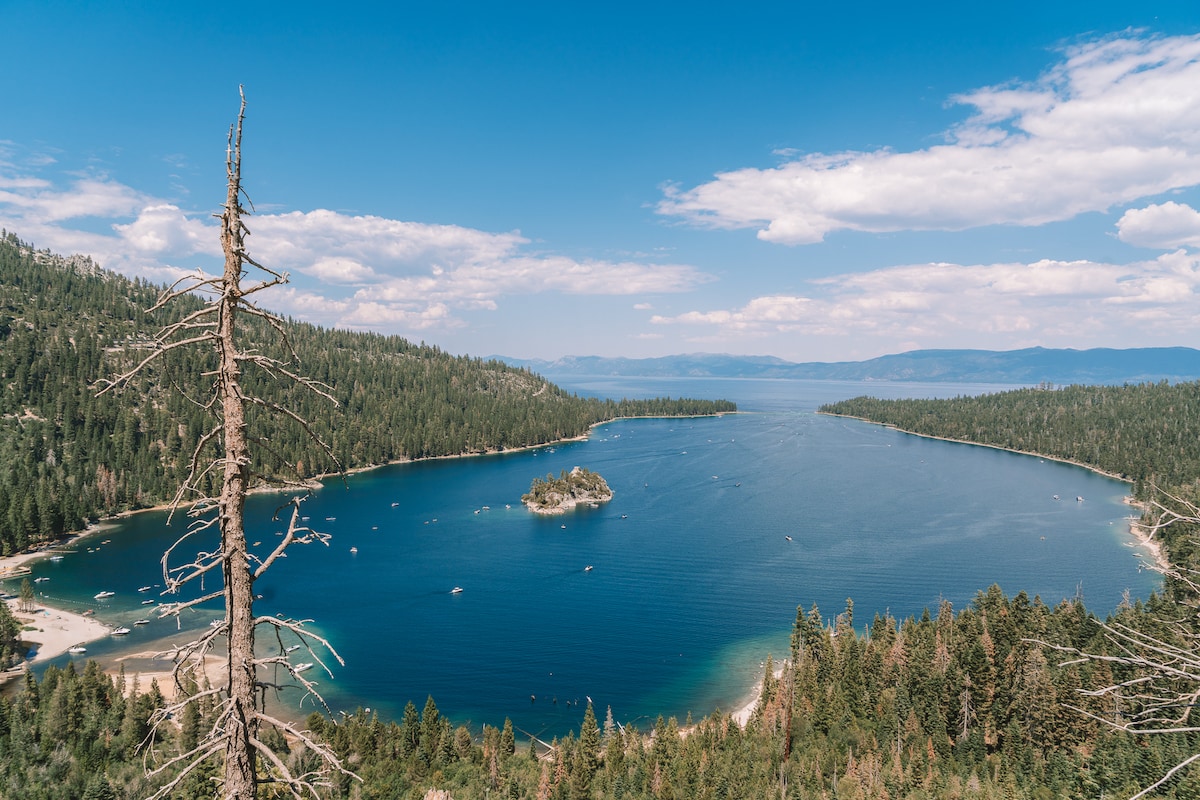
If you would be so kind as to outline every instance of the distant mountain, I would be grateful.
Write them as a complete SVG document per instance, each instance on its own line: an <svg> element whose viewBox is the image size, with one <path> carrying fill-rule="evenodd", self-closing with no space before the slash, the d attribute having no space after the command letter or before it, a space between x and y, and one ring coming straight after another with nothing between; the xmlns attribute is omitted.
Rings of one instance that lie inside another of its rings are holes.
<svg viewBox="0 0 1200 800"><path fill-rule="evenodd" d="M550 377L589 376L760 378L828 380L952 382L1023 384L1116 384L1166 381L1175 382L1200 379L1200 350L1185 347L1117 349L1046 349L1041 347L1010 351L964 350L918 350L855 362L821 362L795 363L768 356L741 356L701 353L642 359L570 356L552 361L501 357L495 359Z"/></svg>

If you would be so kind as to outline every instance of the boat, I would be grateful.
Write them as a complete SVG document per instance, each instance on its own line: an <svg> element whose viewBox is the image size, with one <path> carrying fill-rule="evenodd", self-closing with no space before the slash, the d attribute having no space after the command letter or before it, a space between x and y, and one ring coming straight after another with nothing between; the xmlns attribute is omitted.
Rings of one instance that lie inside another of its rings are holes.
<svg viewBox="0 0 1200 800"><path fill-rule="evenodd" d="M130 633L131 629L127 627L120 627L111 631L111 635L126 635Z"/></svg>
<svg viewBox="0 0 1200 800"><path fill-rule="evenodd" d="M398 502L394 502L390 505L393 507L397 507L401 504Z"/></svg>
<svg viewBox="0 0 1200 800"><path fill-rule="evenodd" d="M294 672L298 673L303 672L313 667L313 662L305 662L298 664L294 667Z"/></svg>
<svg viewBox="0 0 1200 800"><path fill-rule="evenodd" d="M589 572L593 570L593 565L587 565L584 569L585 572Z"/></svg>
<svg viewBox="0 0 1200 800"><path fill-rule="evenodd" d="M45 576L41 576L34 579L34 583L38 583L45 582L50 580L50 578Z"/></svg>
<svg viewBox="0 0 1200 800"><path fill-rule="evenodd" d="M1077 496L1076 499L1077 502L1083 502L1084 498L1081 496Z"/></svg>
<svg viewBox="0 0 1200 800"><path fill-rule="evenodd" d="M452 589L450 593L453 594L458 594L463 592L464 591L462 587L457 586Z"/></svg>
<svg viewBox="0 0 1200 800"><path fill-rule="evenodd" d="M86 647L81 645L77 645L68 649L68 653L73 654L79 654L86 653Z"/></svg>
<svg viewBox="0 0 1200 800"><path fill-rule="evenodd" d="M49 560L53 562L63 561L64 557L65 556L60 555L54 555L56 556L51 556Z"/></svg>
<svg viewBox="0 0 1200 800"><path fill-rule="evenodd" d="M110 591L102 591L94 595L94 599L103 599L114 596L116 592Z"/></svg>
<svg viewBox="0 0 1200 800"><path fill-rule="evenodd" d="M288 647L285 649L285 653L290 653L296 650L300 649L301 645L297 644Z"/></svg>
<svg viewBox="0 0 1200 800"><path fill-rule="evenodd" d="M156 600L152 599L146 599L141 602L142 605L147 605L154 604Z"/></svg>
<svg viewBox="0 0 1200 800"><path fill-rule="evenodd" d="M143 618L144 619L139 619L134 622L134 626L149 624L150 620Z"/></svg>
<svg viewBox="0 0 1200 800"><path fill-rule="evenodd" d="M785 535L785 539L789 542L793 541L793 537L789 535Z"/></svg>
<svg viewBox="0 0 1200 800"><path fill-rule="evenodd" d="M358 552L358 548L356 546L351 546L350 551L352 554L356 554Z"/></svg>
<svg viewBox="0 0 1200 800"><path fill-rule="evenodd" d="M137 591L140 593L143 593L151 590L151 586L147 585L147 586L140 587Z"/></svg>
<svg viewBox="0 0 1200 800"><path fill-rule="evenodd" d="M336 517L332 516L327 516L324 521L336 521Z"/></svg>

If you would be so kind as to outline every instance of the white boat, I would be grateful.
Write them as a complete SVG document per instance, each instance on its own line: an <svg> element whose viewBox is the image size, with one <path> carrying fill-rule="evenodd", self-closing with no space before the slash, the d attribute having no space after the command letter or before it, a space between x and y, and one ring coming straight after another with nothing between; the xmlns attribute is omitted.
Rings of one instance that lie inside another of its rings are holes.
<svg viewBox="0 0 1200 800"><path fill-rule="evenodd" d="M77 645L68 649L68 653L73 654L79 654L86 653L86 647L81 645Z"/></svg>
<svg viewBox="0 0 1200 800"><path fill-rule="evenodd" d="M65 556L60 555L54 555L56 556L51 556L49 560L53 562L63 561L64 557Z"/></svg>
<svg viewBox="0 0 1200 800"><path fill-rule="evenodd" d="M154 604L156 600L150 599L146 599L141 602L142 605L147 605Z"/></svg>
<svg viewBox="0 0 1200 800"><path fill-rule="evenodd" d="M94 599L103 599L114 596L116 592L110 591L102 591L94 595Z"/></svg>
<svg viewBox="0 0 1200 800"><path fill-rule="evenodd" d="M313 667L313 662L305 662L295 666L293 670L297 673L303 672Z"/></svg>
<svg viewBox="0 0 1200 800"><path fill-rule="evenodd" d="M324 519L327 521L336 521L336 517L332 516L329 516Z"/></svg>
<svg viewBox="0 0 1200 800"><path fill-rule="evenodd" d="M587 565L584 570L585 572L589 572L593 570L593 565Z"/></svg>
<svg viewBox="0 0 1200 800"><path fill-rule="evenodd" d="M126 635L130 633L131 629L127 627L120 627L111 631L111 635Z"/></svg>
<svg viewBox="0 0 1200 800"><path fill-rule="evenodd" d="M785 539L789 542L793 541L793 537L789 535L785 535Z"/></svg>
<svg viewBox="0 0 1200 800"><path fill-rule="evenodd" d="M34 579L34 583L38 583L45 582L50 580L50 578L45 576L41 576L43 577L38 577Z"/></svg>
<svg viewBox="0 0 1200 800"><path fill-rule="evenodd" d="M450 593L452 594L456 594L461 593L464 591L462 587L457 586L452 589Z"/></svg>
<svg viewBox="0 0 1200 800"><path fill-rule="evenodd" d="M296 650L300 649L301 645L297 644L288 647L285 649L285 653L290 653Z"/></svg>
<svg viewBox="0 0 1200 800"><path fill-rule="evenodd" d="M135 627L136 626L149 624L149 619L142 618L144 619L139 619L134 622Z"/></svg>
<svg viewBox="0 0 1200 800"><path fill-rule="evenodd" d="M352 554L356 554L358 552L358 548L356 547L352 547L351 546L350 551Z"/></svg>
<svg viewBox="0 0 1200 800"><path fill-rule="evenodd" d="M143 593L151 590L151 586L147 585L147 586L140 587L137 591L140 593Z"/></svg>

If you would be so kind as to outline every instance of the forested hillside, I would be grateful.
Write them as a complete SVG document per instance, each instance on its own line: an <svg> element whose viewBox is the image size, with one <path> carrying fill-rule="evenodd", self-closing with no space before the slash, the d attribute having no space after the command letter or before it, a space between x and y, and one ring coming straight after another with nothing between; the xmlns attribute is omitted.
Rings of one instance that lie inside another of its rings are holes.
<svg viewBox="0 0 1200 800"><path fill-rule="evenodd" d="M152 316L147 314L162 288L104 272L87 258L66 259L23 245L12 233L0 236L0 555L56 537L104 515L163 502L173 495L197 440L209 424L194 399L208 395L209 354L181 349L158 363L134 391L96 396L101 382L143 357L155 331L199 306L185 299ZM247 385L248 390L277 401L309 420L346 470L406 459L523 447L580 435L592 424L620 416L702 414L733 410L730 403L680 400L603 401L569 394L532 373L494 362L452 355L396 337L332 330L292 322L286 329L300 361L295 370L328 385L341 407L293 387ZM278 426L269 445L274 463L258 465L265 472L280 472L285 463L296 465L301 478L334 471L336 464L311 458L313 450L299 426ZM264 352L286 359L275 338L258 329ZM250 323L244 328L251 338L257 333Z"/></svg>
<svg viewBox="0 0 1200 800"><path fill-rule="evenodd" d="M1073 386L1062 388L1031 388L974 397L934 400L913 399L883 400L865 396L823 406L822 412L856 417L893 426L909 432L968 441L1071 460L1133 480L1137 496L1146 499L1149 483L1174 487L1200 478L1200 383L1160 383L1117 386Z"/></svg>
<svg viewBox="0 0 1200 800"><path fill-rule="evenodd" d="M1080 688L1136 679L1138 671L1094 660L1069 659L1040 645L1038 640L1119 655L1102 626L1076 601L1051 608L1022 594L1010 599L994 586L956 615L947 604L914 620L877 617L867 627L854 618L852 605L830 619L814 608L798 610L788 660L779 676L768 659L760 706L744 729L720 711L698 721L659 718L643 727L622 723L589 706L581 712L579 732L540 745L507 721L472 728L441 715L432 697L407 707L401 720L380 719L367 711L335 720L314 712L307 727L352 767L358 779L342 775L320 797L374 799L435 797L445 800L494 797L547 800L726 800L737 798L971 800L1130 797L1200 746L1200 737L1184 732L1140 738L1113 730L1067 706L1103 713L1113 699L1080 695ZM151 766L192 745L208 722L202 713L190 713L175 726L164 726L152 751L138 750L150 712L164 702L156 686L127 697L120 690L134 679L110 680L90 664L82 671L52 669L13 699L0 696L0 793L9 800L74 800L79 797L134 798L147 796L155 784L142 774L145 754ZM1111 622L1176 640L1164 621L1180 608L1159 597L1117 610ZM212 798L212 767L205 767L170 795L181 800ZM1200 797L1200 774L1184 770L1155 797ZM313 765L313 759L278 735L265 735L293 771ZM261 796L275 796L264 782Z"/></svg>

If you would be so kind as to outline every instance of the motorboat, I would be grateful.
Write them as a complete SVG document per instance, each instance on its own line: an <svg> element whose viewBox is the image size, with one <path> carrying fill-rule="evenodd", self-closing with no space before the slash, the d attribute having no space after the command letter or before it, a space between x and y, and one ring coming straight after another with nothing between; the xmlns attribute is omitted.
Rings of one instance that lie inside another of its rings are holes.
<svg viewBox="0 0 1200 800"><path fill-rule="evenodd" d="M68 653L73 654L79 654L86 653L86 648L82 645L77 645L68 649Z"/></svg>
<svg viewBox="0 0 1200 800"><path fill-rule="evenodd" d="M110 591L102 591L94 595L94 599L105 599L114 596L116 592Z"/></svg>
<svg viewBox="0 0 1200 800"><path fill-rule="evenodd" d="M294 672L299 673L303 672L312 668L314 664L311 662L306 662L298 664L294 667Z"/></svg>
<svg viewBox="0 0 1200 800"><path fill-rule="evenodd" d="M131 633L131 629L127 627L122 626L111 631L111 635L126 635Z"/></svg>
<svg viewBox="0 0 1200 800"><path fill-rule="evenodd" d="M147 585L147 586L140 587L137 591L140 593L143 593L151 590L152 586Z"/></svg>
<svg viewBox="0 0 1200 800"><path fill-rule="evenodd" d="M452 589L450 593L453 594L458 594L463 592L464 591L462 587L457 586Z"/></svg>
<svg viewBox="0 0 1200 800"><path fill-rule="evenodd" d="M139 619L134 622L134 625L137 626L149 624L150 620L143 618L144 619Z"/></svg>

